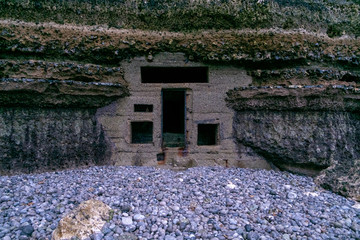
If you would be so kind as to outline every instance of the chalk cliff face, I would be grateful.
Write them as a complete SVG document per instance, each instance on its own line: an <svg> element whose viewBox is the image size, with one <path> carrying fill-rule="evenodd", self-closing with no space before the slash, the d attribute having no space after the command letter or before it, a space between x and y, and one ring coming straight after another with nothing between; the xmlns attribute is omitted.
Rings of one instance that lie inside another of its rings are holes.
<svg viewBox="0 0 360 240"><path fill-rule="evenodd" d="M9 174L23 172L28 173L62 169L85 166L111 164L110 160L111 154L110 150L111 146L101 125L96 118L96 109L109 104L117 99L129 94L122 76L120 67L104 67L92 64L81 64L67 61L57 62L38 60L16 60L2 59L0 63L0 126L0 174Z"/></svg>
<svg viewBox="0 0 360 240"><path fill-rule="evenodd" d="M32 172L98 164L111 164L112 143L96 117L97 109L131 95L121 62L126 61L131 62L134 57L145 56L150 63L155 55L162 52L183 53L188 61L220 65L230 65L247 73L251 78L253 87L244 89L238 88L228 92L227 103L237 113L234 122L234 137L239 146L245 146L277 167L294 172L315 176L319 184L347 196L359 197L360 121L359 117L360 53L360 7L357 1L195 1L132 1L98 1L94 3L79 1L0 1L0 173Z"/></svg>
<svg viewBox="0 0 360 240"><path fill-rule="evenodd" d="M0 174L8 174L20 172L29 173L44 171L52 171L61 169L85 166L111 164L110 159L110 145L101 126L97 121L95 117L96 109L62 108L2 107L0 110Z"/></svg>
<svg viewBox="0 0 360 240"><path fill-rule="evenodd" d="M312 86L314 88L288 89L283 88L267 89L235 90L228 93L228 101L236 111L236 117L234 121L234 126L237 142L248 147L281 169L297 173L315 176L318 183L340 194L360 198L359 172L360 152L360 93L352 89L337 89Z"/></svg>
<svg viewBox="0 0 360 240"><path fill-rule="evenodd" d="M282 111L273 111L242 111L237 113L234 126L236 130L236 136L239 143L252 148L256 152L264 157L281 169L291 171L291 172L316 176L321 173L325 176L317 179L322 185L344 195L360 196L360 187L359 183L350 179L355 180L359 178L360 144L360 118L358 114L342 112L336 112ZM349 182L355 183L350 185Z"/></svg>

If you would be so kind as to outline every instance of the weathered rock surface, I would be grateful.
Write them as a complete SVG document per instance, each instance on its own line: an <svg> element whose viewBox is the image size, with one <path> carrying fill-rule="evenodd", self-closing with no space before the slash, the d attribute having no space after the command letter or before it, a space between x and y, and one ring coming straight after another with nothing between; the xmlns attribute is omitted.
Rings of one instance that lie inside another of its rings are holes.
<svg viewBox="0 0 360 240"><path fill-rule="evenodd" d="M341 194L345 196L350 196L360 202L360 156L356 159L348 159L344 157L344 158L338 160L333 162L331 166L323 171L321 173L315 180L316 183L326 188L330 189L334 192ZM356 137L359 139L359 133Z"/></svg>
<svg viewBox="0 0 360 240"><path fill-rule="evenodd" d="M44 60L14 60L2 59L0 62L0 77L5 78L32 79L44 79L64 81L70 80L76 82L86 82L84 83L95 82L109 83L125 85L127 84L123 78L123 69L120 67L105 66L92 64L84 64L68 61L55 62Z"/></svg>
<svg viewBox="0 0 360 240"><path fill-rule="evenodd" d="M229 91L227 94L228 105L238 111L247 110L270 110L279 111L283 110L306 111L346 111L355 112L360 110L360 89L352 86L348 87L342 85L324 86L320 85L316 86L300 86L295 85L291 86L285 87L280 86L270 87L259 87L241 88Z"/></svg>
<svg viewBox="0 0 360 240"><path fill-rule="evenodd" d="M61 81L63 80L32 79L2 78L0 81L0 106L13 107L25 106L26 107L62 107L93 108L105 106L120 98L128 95L128 90L124 85L113 83L82 82L69 80Z"/></svg>
<svg viewBox="0 0 360 240"><path fill-rule="evenodd" d="M297 64L306 65L308 61L316 61L324 63L340 63L339 67L347 66L356 68L360 63L360 40L356 38L338 38L332 39L324 35L300 30L286 31L267 29L257 31L247 30L249 31L232 30L195 32L190 34L179 32L172 32L110 29L95 27L52 24L39 24L0 20L0 32L7 32L0 36L0 53L2 58L13 55L23 55L29 58L36 56L46 59L65 59L102 64L115 64L122 60L130 59L135 56L149 56L161 52L183 52L192 60L210 62L236 63L245 66L272 67L282 67L286 64Z"/></svg>
<svg viewBox="0 0 360 240"><path fill-rule="evenodd" d="M257 153L280 168L294 172L316 176L321 173L317 180L321 185L343 195L358 198L360 194L359 174L360 150L360 130L359 99L358 94L345 94L347 90L295 89L286 89L239 90L229 93L229 103L237 110L234 125L237 141L241 144L251 148Z"/></svg>
<svg viewBox="0 0 360 240"><path fill-rule="evenodd" d="M359 14L360 6L357 0L334 1L318 0L262 0L258 1L248 0L231 1L227 0L196 1L180 0L165 0L149 1L127 0L111 1L107 0L87 1L78 0L46 1L9 0L0 2L0 18L22 20L32 22L45 22L68 23L79 25L100 25L105 27L146 29L154 30L185 31L204 29L241 29L278 28L287 29L302 28L310 31L325 32L330 36L340 36L344 34L360 36L359 21Z"/></svg>
<svg viewBox="0 0 360 240"><path fill-rule="evenodd" d="M75 209L62 218L59 223L52 235L52 240L59 240L70 239L74 237L81 240L85 239L90 237L90 235L97 232L101 232L103 226L110 217L111 208L104 203L100 201L96 200L89 200L82 203Z"/></svg>
<svg viewBox="0 0 360 240"><path fill-rule="evenodd" d="M33 172L94 165L110 164L109 156L110 146L101 125L97 121L95 115L97 109L63 108L31 108L1 107L0 112L0 174L9 174L19 172Z"/></svg>
<svg viewBox="0 0 360 240"><path fill-rule="evenodd" d="M37 61L32 60L28 61L0 60L0 106L55 107L102 107L120 98L128 95L127 85L123 78L123 70L119 67L106 67L98 65L88 64L79 64L72 62L59 62Z"/></svg>
<svg viewBox="0 0 360 240"><path fill-rule="evenodd" d="M353 69L352 71L346 70L342 70L338 68L332 68L317 66L312 66L308 67L298 67L294 68L272 69L271 70L265 69L259 69L248 71L248 74L253 77L253 85L259 86L280 85L314 85L326 83L331 85L331 83L336 84L353 85L360 84L360 72ZM311 58L309 59L316 60L315 58Z"/></svg>

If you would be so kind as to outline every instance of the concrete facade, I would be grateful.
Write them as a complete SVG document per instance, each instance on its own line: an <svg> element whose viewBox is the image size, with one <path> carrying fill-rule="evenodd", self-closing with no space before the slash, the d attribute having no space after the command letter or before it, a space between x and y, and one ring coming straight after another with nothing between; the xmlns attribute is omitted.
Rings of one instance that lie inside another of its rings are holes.
<svg viewBox="0 0 360 240"><path fill-rule="evenodd" d="M251 77L246 74L245 70L233 67L218 66L189 62L183 54L163 53L150 58L142 57L133 59L129 62L122 62L125 73L124 79L128 82L131 96L120 99L109 106L99 109L97 115L113 145L113 161L119 165L137 165L150 166L163 165L173 167L186 167L211 165L230 166L239 166L239 161L242 157L234 140L233 125L234 111L226 106L225 97L228 90L241 86L247 86L252 82ZM164 90L180 90L185 92L185 147L167 147L163 145L162 116L163 103L162 92ZM141 83L141 67L208 67L208 83ZM152 143L132 143L132 133L131 126L132 122L143 122L141 121L153 122ZM216 144L198 146L198 124L217 124L216 139ZM134 104L147 104L153 106L153 112L134 112Z"/></svg>

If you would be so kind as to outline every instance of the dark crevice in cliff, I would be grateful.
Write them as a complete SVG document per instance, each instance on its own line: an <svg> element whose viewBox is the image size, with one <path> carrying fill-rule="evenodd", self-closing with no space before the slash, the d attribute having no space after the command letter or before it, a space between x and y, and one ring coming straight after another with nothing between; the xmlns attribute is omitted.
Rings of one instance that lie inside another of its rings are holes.
<svg viewBox="0 0 360 240"><path fill-rule="evenodd" d="M360 74L359 76L355 76L348 73L344 75L341 79L341 81L350 82L357 82L355 83L360 84Z"/></svg>

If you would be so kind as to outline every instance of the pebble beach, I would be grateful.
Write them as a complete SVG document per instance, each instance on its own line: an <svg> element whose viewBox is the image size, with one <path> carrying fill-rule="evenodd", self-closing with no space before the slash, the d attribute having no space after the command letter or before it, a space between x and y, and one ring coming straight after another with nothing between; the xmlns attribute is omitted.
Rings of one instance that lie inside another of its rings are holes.
<svg viewBox="0 0 360 240"><path fill-rule="evenodd" d="M127 167L105 166L28 175L0 176L0 240L15 240L50 239L61 218L82 202L91 199L100 200L112 208L113 214L100 231L89 236L86 240L151 239L179 240L184 239L239 239L262 240L280 239L284 240L353 239L360 239L360 210L359 203L327 191L315 185L312 178L283 172L236 168L202 167L191 168L184 171L174 171L149 167Z"/></svg>

